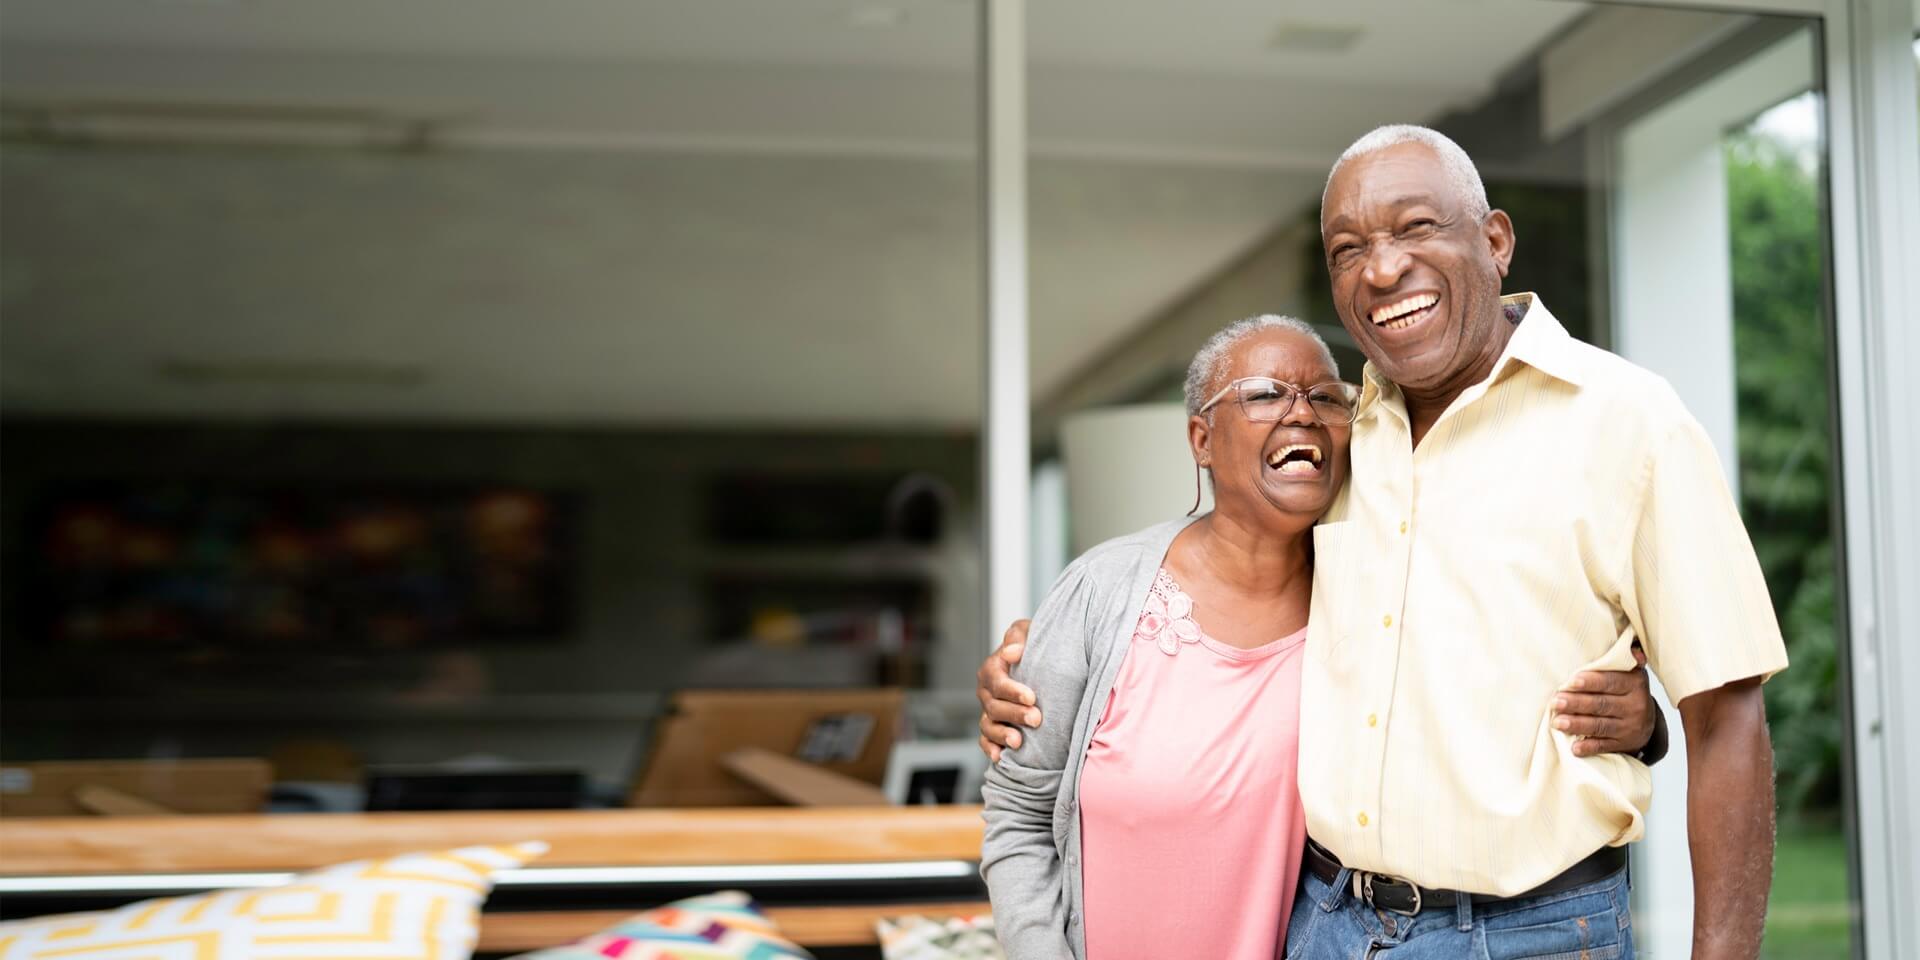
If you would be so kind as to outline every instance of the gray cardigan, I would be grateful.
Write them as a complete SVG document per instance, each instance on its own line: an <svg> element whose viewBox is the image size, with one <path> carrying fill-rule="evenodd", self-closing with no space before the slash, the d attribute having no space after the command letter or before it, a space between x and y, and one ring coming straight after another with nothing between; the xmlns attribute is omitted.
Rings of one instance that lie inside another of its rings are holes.
<svg viewBox="0 0 1920 960"><path fill-rule="evenodd" d="M996 933L1011 960L1085 960L1079 820L1077 806L1081 766L1092 732L1112 689L1152 583L1175 536L1191 521L1181 518L1103 543L1074 561L1058 578L1032 620L1023 657L1011 675L1034 690L1044 720L1040 728L1023 731L1023 743L989 768L983 789L986 825L981 870L990 892Z"/></svg>

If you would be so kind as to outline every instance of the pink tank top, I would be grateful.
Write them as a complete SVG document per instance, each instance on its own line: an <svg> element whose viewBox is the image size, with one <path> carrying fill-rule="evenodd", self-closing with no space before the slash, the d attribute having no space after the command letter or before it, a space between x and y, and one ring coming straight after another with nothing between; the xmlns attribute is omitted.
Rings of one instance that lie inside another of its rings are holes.
<svg viewBox="0 0 1920 960"><path fill-rule="evenodd" d="M1286 927L1306 837L1296 784L1300 666L1306 630L1252 649L1238 649L1207 636L1194 621L1193 602L1163 568L1156 579L1083 764L1079 791L1085 930L1088 960L1164 960L1171 957L1265 960L1284 957Z"/></svg>

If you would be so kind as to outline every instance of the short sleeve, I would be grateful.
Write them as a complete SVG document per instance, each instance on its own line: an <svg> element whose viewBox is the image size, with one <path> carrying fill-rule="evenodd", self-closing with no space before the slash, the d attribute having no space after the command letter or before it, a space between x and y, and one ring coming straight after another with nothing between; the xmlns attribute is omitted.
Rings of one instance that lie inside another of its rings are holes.
<svg viewBox="0 0 1920 960"><path fill-rule="evenodd" d="M1621 604L1647 651L1650 665L1675 702L1749 677L1767 678L1788 666L1787 654L1763 575L1710 439L1697 421L1686 415L1649 449L1632 539L1630 570Z"/></svg>

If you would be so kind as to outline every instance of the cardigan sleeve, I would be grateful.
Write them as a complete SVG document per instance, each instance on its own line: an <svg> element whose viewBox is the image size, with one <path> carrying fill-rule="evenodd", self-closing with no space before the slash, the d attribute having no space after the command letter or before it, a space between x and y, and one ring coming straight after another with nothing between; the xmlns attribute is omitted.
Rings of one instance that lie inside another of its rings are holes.
<svg viewBox="0 0 1920 960"><path fill-rule="evenodd" d="M1003 751L1001 759L987 770L983 787L985 830L981 869L991 897L996 932L1009 957L1021 960L1063 960L1072 956L1069 944L1069 919L1055 810L1073 745L1074 717L1090 681L1090 631L1096 628L1096 584L1083 557L1063 572L1033 618L1022 659L1012 672L1013 677L1033 690L1044 717L1040 727L1024 731L1020 748Z"/></svg>

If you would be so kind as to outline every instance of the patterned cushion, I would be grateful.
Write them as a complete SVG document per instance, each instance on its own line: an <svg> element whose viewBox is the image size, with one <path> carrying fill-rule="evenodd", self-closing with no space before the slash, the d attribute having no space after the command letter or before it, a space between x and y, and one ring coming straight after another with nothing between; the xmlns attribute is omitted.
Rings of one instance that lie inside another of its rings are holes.
<svg viewBox="0 0 1920 960"><path fill-rule="evenodd" d="M516 957L511 960L721 960L774 960L778 958L811 958L811 954L779 936L777 927L762 913L745 892L727 891L685 899L636 915L569 946L546 949Z"/></svg>
<svg viewBox="0 0 1920 960"><path fill-rule="evenodd" d="M0 924L0 960L328 960L378 957L387 960L468 960L476 941L478 912L492 885L491 871L519 866L545 852L545 844L525 843L511 846L467 848L343 864L300 876L285 886L217 892L197 896L144 901L111 911L41 918Z"/></svg>
<svg viewBox="0 0 1920 960"><path fill-rule="evenodd" d="M876 925L885 960L1002 960L1006 956L996 938L991 916L961 917L938 920L917 916L879 919Z"/></svg>

